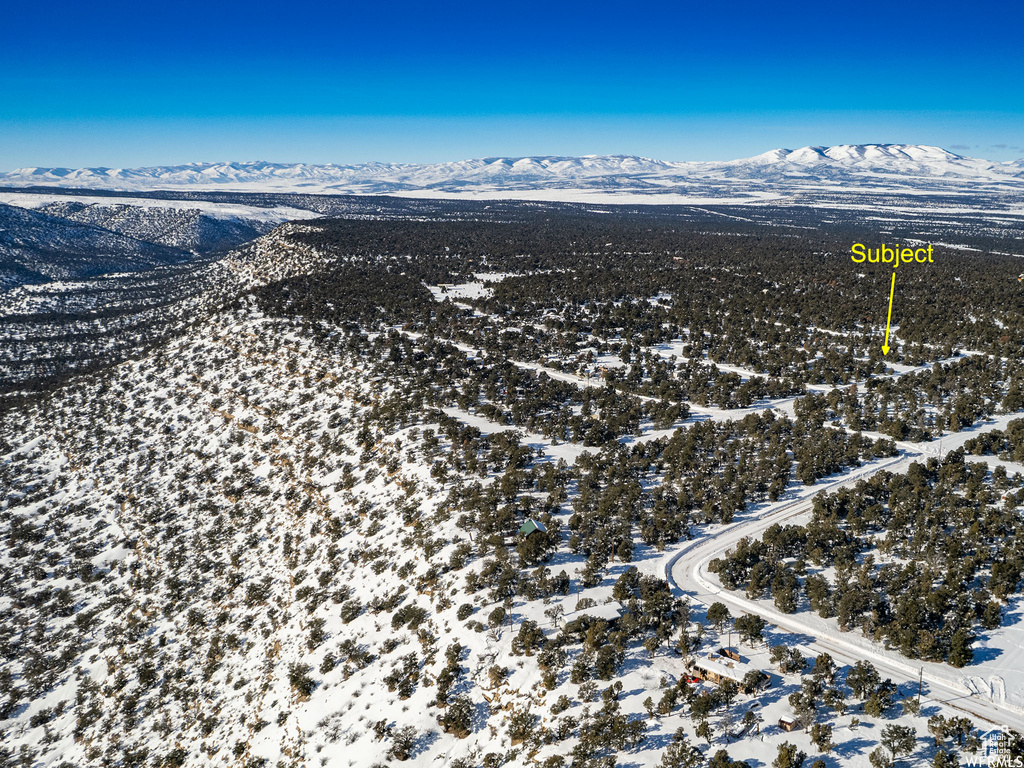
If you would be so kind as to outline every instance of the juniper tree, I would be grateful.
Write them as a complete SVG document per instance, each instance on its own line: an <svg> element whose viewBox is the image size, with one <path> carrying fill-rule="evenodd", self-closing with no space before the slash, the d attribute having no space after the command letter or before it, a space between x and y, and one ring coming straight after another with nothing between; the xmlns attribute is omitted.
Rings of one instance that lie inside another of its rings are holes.
<svg viewBox="0 0 1024 768"><path fill-rule="evenodd" d="M698 748L689 744L683 729L679 728L675 733L671 742L662 755L662 759L659 768L700 768L705 761L703 754Z"/></svg>
<svg viewBox="0 0 1024 768"><path fill-rule="evenodd" d="M715 602L708 608L707 615L708 622L712 624L717 630L721 631L726 623L730 620L731 616L725 605L719 602Z"/></svg>
<svg viewBox="0 0 1024 768"><path fill-rule="evenodd" d="M912 727L890 724L881 731L880 744L889 751L894 761L903 755L911 753L916 745L916 732Z"/></svg>
<svg viewBox="0 0 1024 768"><path fill-rule="evenodd" d="M847 672L846 681L858 698L864 699L880 684L880 678L877 671L870 662L861 660L856 662L852 668Z"/></svg>
<svg viewBox="0 0 1024 768"><path fill-rule="evenodd" d="M772 761L773 768L802 768L804 762L807 754L800 750L793 743L785 742L779 745L776 758Z"/></svg>

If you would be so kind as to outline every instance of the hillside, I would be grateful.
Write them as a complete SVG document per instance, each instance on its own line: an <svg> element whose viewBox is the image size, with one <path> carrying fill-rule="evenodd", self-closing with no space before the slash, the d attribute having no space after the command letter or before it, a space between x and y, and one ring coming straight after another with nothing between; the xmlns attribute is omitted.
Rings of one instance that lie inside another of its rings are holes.
<svg viewBox="0 0 1024 768"><path fill-rule="evenodd" d="M1024 391L1024 310L1014 257L948 250L927 279L906 279L891 356L880 355L876 298L888 276L857 274L837 263L828 239L681 227L680 217L519 210L514 219L330 220L288 224L211 264L179 324L133 357L0 406L0 585L0 758L25 765L429 765L442 759L454 766L678 765L755 766L798 750L844 768L908 754L918 761L966 760L995 722L1024 731L1024 678L999 663L1024 653L1015 643L1024 558L1015 541L999 553L970 522L973 514L995 535L1024 516L1024 467L1013 458ZM865 617L849 635L807 619L817 577L844 591L855 568L868 575L883 539L891 598L901 595L895 565L947 584L963 572L929 548L932 539L904 536L907 517L926 491L972 515L936 514L944 541L977 543L968 596L915 613L900 603L902 631L933 635L924 698L917 705L917 644L888 642ZM729 609L739 597L710 592L685 558L695 547L714 547L748 524L775 607L768 622ZM737 684L718 685L700 669L730 669L717 650L730 644L745 666ZM845 492L870 512L827 517ZM872 666L848 650L854 636L871 651ZM864 499L878 493L884 513Z"/></svg>
<svg viewBox="0 0 1024 768"><path fill-rule="evenodd" d="M36 284L21 284L0 293L0 394L55 386L74 373L102 368L140 352L194 323L244 290L316 267L321 261L313 248L293 243L282 244L282 239L303 229L301 224L286 224L230 253L204 258L191 254L183 263L102 274L86 279L55 279ZM88 251L80 259L91 264L102 260ZM54 261L62 263L64 252Z"/></svg>
<svg viewBox="0 0 1024 768"><path fill-rule="evenodd" d="M74 221L86 223L153 243L202 253L230 249L266 233L272 227L268 223L246 220L220 219L204 214L201 209L144 208L139 206L122 204L107 206L76 201L60 201L40 206L40 211Z"/></svg>
<svg viewBox="0 0 1024 768"><path fill-rule="evenodd" d="M179 249L111 230L87 221L73 220L41 211L32 211L0 203L0 290L20 284L92 277L108 272L127 272L187 261L190 254Z"/></svg>

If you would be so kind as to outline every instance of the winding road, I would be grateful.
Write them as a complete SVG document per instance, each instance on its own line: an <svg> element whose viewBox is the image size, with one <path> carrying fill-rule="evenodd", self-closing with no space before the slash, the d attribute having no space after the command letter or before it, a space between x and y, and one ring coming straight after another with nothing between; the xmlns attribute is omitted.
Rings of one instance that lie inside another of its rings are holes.
<svg viewBox="0 0 1024 768"><path fill-rule="evenodd" d="M798 497L741 519L682 547L665 565L665 576L676 593L708 605L715 601L727 605L733 614L754 613L782 630L813 639L799 644L811 652L827 652L840 664L851 665L860 660L869 660L883 678L889 677L904 694L917 691L919 678L926 682L924 700L957 710L980 721L1024 731L1024 710L994 700L1006 696L1002 678L993 678L990 683L970 676L971 668L960 671L947 665L908 659L856 633L842 633L832 624L809 613L783 614L767 601L748 601L743 593L724 590L708 575L707 564L727 551L745 536L755 537L769 527L811 512L815 495L863 480L882 470L904 472L911 463L954 450L979 433L1006 427L1009 420L1022 417L1020 413L999 415L974 428L945 436L940 442L922 443L894 441L901 455L865 464L840 476L798 492ZM751 407L730 410L690 404L690 418L735 419L763 409L774 409L794 418L794 396L760 402ZM544 373L555 379L584 388L596 384L589 379L542 365L511 360L514 365ZM932 363L894 370L886 377L895 378L932 368ZM449 339L454 346L472 355L477 350L468 345ZM753 375L744 369L718 364L722 369ZM991 699L984 698L977 692L990 684ZM864 435L877 439L886 436L865 430ZM419 334L397 329L411 338L419 338ZM813 388L820 394L836 387ZM650 397L633 394L642 400L657 400ZM953 357L939 362L954 362L961 357Z"/></svg>
<svg viewBox="0 0 1024 768"><path fill-rule="evenodd" d="M905 693L916 691L920 674L925 682L926 698L944 707L956 709L978 720L1012 728L1024 734L1024 713L1015 707L978 697L964 681L971 668L960 671L947 665L908 659L864 637L858 632L840 633L833 622L827 622L810 613L783 614L769 601L747 599L742 591L724 590L708 572L708 563L733 547L744 537L755 537L770 526L811 513L814 495L863 480L880 471L903 472L913 461L928 458L920 449L902 443L901 456L869 463L829 482L813 486L799 498L776 505L765 513L740 520L690 544L675 554L665 565L666 578L677 593L707 605L717 601L725 604L733 615L745 613L755 614L783 630L814 639L800 644L809 650L828 653L841 665L868 659L884 678L889 677ZM998 428L1005 419L997 419L995 423L986 425L986 429Z"/></svg>

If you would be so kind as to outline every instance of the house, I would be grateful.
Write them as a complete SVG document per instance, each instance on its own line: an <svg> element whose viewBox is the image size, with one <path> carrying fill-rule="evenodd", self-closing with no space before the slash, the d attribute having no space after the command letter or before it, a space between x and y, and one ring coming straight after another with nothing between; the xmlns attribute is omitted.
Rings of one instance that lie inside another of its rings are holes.
<svg viewBox="0 0 1024 768"><path fill-rule="evenodd" d="M800 730L800 725L793 719L786 717L781 717L778 722L780 729L789 732L796 730Z"/></svg>
<svg viewBox="0 0 1024 768"><path fill-rule="evenodd" d="M746 735L749 730L753 727L753 723L744 724L740 722L737 727L732 730L728 731L729 737L734 740L737 740Z"/></svg>
<svg viewBox="0 0 1024 768"><path fill-rule="evenodd" d="M623 610L617 603L605 603L568 612L561 615L558 620L559 629L564 630L577 621L585 618L593 621L602 620L607 622L613 628L623 616Z"/></svg>
<svg viewBox="0 0 1024 768"><path fill-rule="evenodd" d="M744 693L750 693L768 688L771 684L771 679L769 675L747 663L720 655L710 653L705 656L690 662L689 667L703 680L715 683L720 685L724 680L729 680L739 686ZM758 682L751 686L748 676L753 673Z"/></svg>
<svg viewBox="0 0 1024 768"><path fill-rule="evenodd" d="M518 531L519 535L528 537L535 533L547 533L546 528L543 523L542 523L531 518L525 521Z"/></svg>

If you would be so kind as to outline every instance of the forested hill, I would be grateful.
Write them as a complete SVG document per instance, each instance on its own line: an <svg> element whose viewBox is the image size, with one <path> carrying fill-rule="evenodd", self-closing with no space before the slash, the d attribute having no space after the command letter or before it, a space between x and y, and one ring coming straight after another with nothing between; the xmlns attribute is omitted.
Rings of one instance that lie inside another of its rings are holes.
<svg viewBox="0 0 1024 768"><path fill-rule="evenodd" d="M691 209L596 212L580 207L504 206L476 216L446 204L408 217L319 218L289 222L224 256L151 270L127 283L90 282L63 297L68 317L53 311L54 294L20 288L1 359L14 392L0 412L0 705L0 763L33 766L367 766L448 762L453 768L602 766L743 768L799 766L813 751L824 766L887 765L901 755L951 768L980 744L986 718L1022 731L1024 650L1014 645L1024 567L1016 532L1024 518L1024 464L1017 463L1024 392L1024 294L1009 246L972 252L938 245L928 269L901 268L888 355L882 353L891 271L849 261L849 230L766 226ZM673 577L674 562L717 544L715 593ZM926 699L917 703L918 665L928 665ZM991 679L987 698L964 693ZM1020 752L1024 739L1012 732L1003 742ZM856 641L859 664L844 661Z"/></svg>

